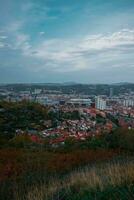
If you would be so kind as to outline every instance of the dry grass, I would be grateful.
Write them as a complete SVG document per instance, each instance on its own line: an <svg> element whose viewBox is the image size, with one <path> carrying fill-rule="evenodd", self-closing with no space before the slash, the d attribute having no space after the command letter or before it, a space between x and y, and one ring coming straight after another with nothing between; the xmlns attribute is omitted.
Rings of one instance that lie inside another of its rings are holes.
<svg viewBox="0 0 134 200"><path fill-rule="evenodd" d="M92 188L99 188L102 190L107 186L109 185L114 186L120 185L124 183L130 183L134 181L134 163L133 162L129 163L118 163L108 164L104 167L99 167L101 168L95 167L89 170L87 168L85 171L79 172L72 174L69 178L70 185L75 185L77 186L78 184L85 187Z"/></svg>
<svg viewBox="0 0 134 200"><path fill-rule="evenodd" d="M134 162L132 161L128 161L126 162L116 162L104 164L100 166L88 167L82 170L76 171L72 173L67 177L61 180L51 180L49 184L47 185L35 186L30 190L26 196L26 200L45 200L52 199L50 200L61 199L59 198L58 197L59 193L63 188L66 194L67 193L73 188L76 193L81 191L84 189L90 190L92 189L96 190L98 189L101 191L105 190L105 188L110 186L115 187L125 184L131 185L134 181ZM21 199L17 193L16 194L17 200L21 200Z"/></svg>

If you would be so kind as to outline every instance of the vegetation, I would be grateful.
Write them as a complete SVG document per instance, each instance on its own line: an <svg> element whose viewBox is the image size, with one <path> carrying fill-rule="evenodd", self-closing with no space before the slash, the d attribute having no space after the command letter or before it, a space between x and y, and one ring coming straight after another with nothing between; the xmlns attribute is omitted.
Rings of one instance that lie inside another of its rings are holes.
<svg viewBox="0 0 134 200"><path fill-rule="evenodd" d="M125 158L126 159L121 159L117 159L112 161L99 164L87 165L86 167L75 170L61 177L53 176L53 177L49 175L49 179L47 174L31 173L27 174L19 179L18 178L14 178L6 181L2 184L0 189L2 194L1 199L4 200L8 199L23 200L61 200L59 199L70 200L68 199L75 200L87 199L96 200L94 199L101 200L107 200L112 199L110 200L122 199L120 200L130 199L130 200L134 198L134 160Z"/></svg>
<svg viewBox="0 0 134 200"><path fill-rule="evenodd" d="M48 108L35 103L26 102L12 103L4 102L0 104L0 199L5 200L79 200L83 199L100 200L134 199L134 162L133 158L134 148L134 130L123 129L119 128L108 134L107 133L100 136L91 137L86 140L79 141L69 138L65 140L65 144L54 148L50 146L49 141L36 134L33 137L27 134L27 129L31 129L40 130L44 128L44 121L49 119L51 120L55 119L54 112L52 113L48 112ZM75 118L79 117L78 113L73 113L70 115L64 115L64 113L60 113L58 117L65 118ZM16 134L15 131L17 129L25 130L23 134ZM98 120L103 121L99 115Z"/></svg>
<svg viewBox="0 0 134 200"><path fill-rule="evenodd" d="M44 122L47 118L48 120L48 109L40 104L26 101L16 102L18 103L8 102L2 102L4 101L0 102L0 133L3 134L7 135L7 137L11 137L15 135L15 133L16 129L20 129L25 131L28 129L32 129L39 130L45 127L44 124Z"/></svg>
<svg viewBox="0 0 134 200"><path fill-rule="evenodd" d="M72 200L91 199L91 200L95 199L100 200L100 199L104 200L113 199L113 200L120 199L133 199L134 197L134 169L133 171L134 166L134 162L132 161L128 161L126 162L118 162L106 163L102 165L95 165L92 167L88 167L83 170L76 171L68 175L65 179L59 180L54 180L49 182L48 185L42 185L39 187L35 187L31 189L32 190L27 193L26 197L28 200L35 199L43 200L44 199L62 199L66 200L70 199Z"/></svg>
<svg viewBox="0 0 134 200"><path fill-rule="evenodd" d="M38 103L26 101L16 102L12 102L0 101L0 138L4 133L4 137L11 138L15 135L17 129L20 129L24 131L31 130L35 130L39 131L44 129L45 127L46 129L45 124L44 125L45 120L51 120L52 122L52 127L56 127L58 125L58 121L61 121L65 119L70 119L74 120L76 119L80 119L80 116L78 111L74 111L70 113L58 112L51 111L48 107L41 105Z"/></svg>
<svg viewBox="0 0 134 200"><path fill-rule="evenodd" d="M28 136L19 136L10 140L7 146L1 147L0 154L0 191L2 200L10 199L17 200L28 200L34 199L41 200L70 199L74 200L87 199L118 199L133 199L134 195L134 178L133 143L134 134L133 131L117 130L119 131L100 137L95 137L86 141L77 142L68 139L65 143L65 147L51 148L46 148L46 143L40 144L32 142Z"/></svg>

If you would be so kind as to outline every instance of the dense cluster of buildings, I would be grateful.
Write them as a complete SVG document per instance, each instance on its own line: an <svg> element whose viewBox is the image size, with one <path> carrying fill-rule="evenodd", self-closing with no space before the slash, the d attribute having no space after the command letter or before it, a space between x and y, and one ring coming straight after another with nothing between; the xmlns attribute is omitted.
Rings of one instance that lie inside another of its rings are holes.
<svg viewBox="0 0 134 200"><path fill-rule="evenodd" d="M72 112L77 110L80 115L80 119L65 119L58 122L56 127L52 127L51 120L46 121L46 130L41 131L41 135L45 138L49 138L51 144L55 145L61 143L63 144L65 140L69 137L73 138L77 140L84 140L88 137L93 137L93 136L102 134L105 132L109 133L118 126L126 128L133 129L134 127L134 93L132 92L124 94L120 94L115 96L112 88L110 87L109 96L103 95L77 95L73 93L71 94L64 94L59 91L49 91L38 89L33 90L35 91L30 92L29 90L25 91L21 91L17 92L4 90L0 92L3 100L10 101L14 101L14 102L18 101L27 100L37 102L43 105L46 105L56 112L60 112L61 111L65 113Z"/></svg>

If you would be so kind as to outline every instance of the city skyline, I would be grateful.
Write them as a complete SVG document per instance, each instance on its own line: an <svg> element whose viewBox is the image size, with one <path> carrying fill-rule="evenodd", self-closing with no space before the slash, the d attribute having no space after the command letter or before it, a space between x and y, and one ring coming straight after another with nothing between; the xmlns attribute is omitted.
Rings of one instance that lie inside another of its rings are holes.
<svg viewBox="0 0 134 200"><path fill-rule="evenodd" d="M17 0L0 0L1 5L0 10L0 83L61 83L66 82L89 83L108 83L133 82L134 72L134 0L114 0L110 1L102 0L83 0L73 1L69 0L66 2L62 0L39 0L38 2L34 0L23 1Z"/></svg>

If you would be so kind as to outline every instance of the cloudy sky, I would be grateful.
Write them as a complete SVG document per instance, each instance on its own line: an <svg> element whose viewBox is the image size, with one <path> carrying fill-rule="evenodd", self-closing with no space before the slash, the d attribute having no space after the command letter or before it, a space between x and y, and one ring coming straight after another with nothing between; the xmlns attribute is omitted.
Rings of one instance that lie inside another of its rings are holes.
<svg viewBox="0 0 134 200"><path fill-rule="evenodd" d="M0 83L8 83L23 82L27 83L32 82L65 82L98 83L132 82L134 82L134 0L22 0L0 0Z"/></svg>

